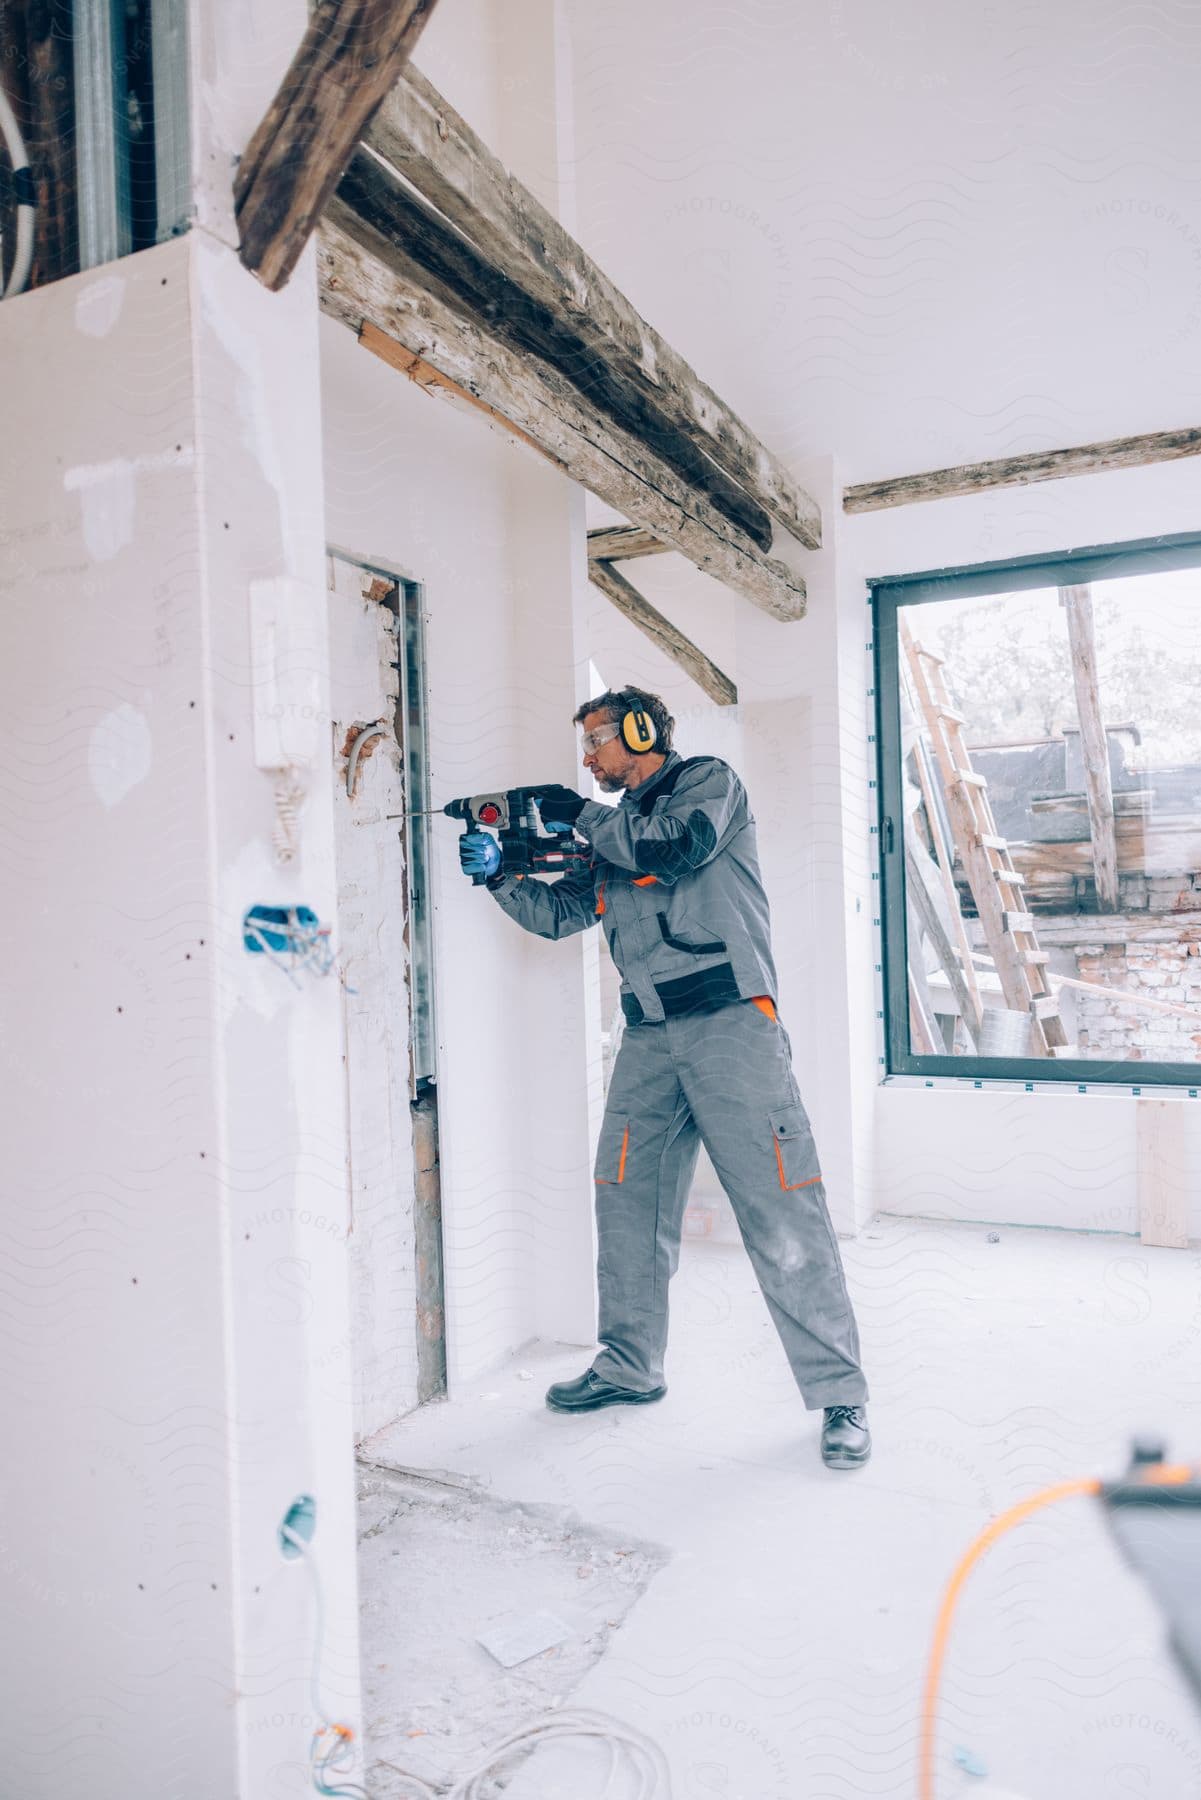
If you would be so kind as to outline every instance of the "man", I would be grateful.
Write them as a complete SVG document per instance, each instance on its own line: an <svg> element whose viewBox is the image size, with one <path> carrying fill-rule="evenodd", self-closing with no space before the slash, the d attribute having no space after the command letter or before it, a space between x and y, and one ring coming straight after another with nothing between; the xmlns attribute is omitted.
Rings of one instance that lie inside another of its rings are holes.
<svg viewBox="0 0 1201 1800"><path fill-rule="evenodd" d="M809 1125L792 1072L789 1040L778 1018L767 899L760 879L755 828L742 783L727 763L709 755L683 760L671 747L674 722L659 697L628 687L602 694L579 709L584 765L604 791L623 795L616 808L589 801L568 788L549 784L538 803L544 827L575 832L591 846L591 862L549 884L505 873L500 846L483 830L463 834L459 855L466 874L484 874L497 903L526 930L556 940L601 921L622 980L621 1001L626 1027L612 1076L595 1162L600 1352L581 1377L549 1388L547 1405L571 1413L662 1398L670 1279L677 1265L684 1207L702 1140L731 1203L758 1280L808 1410L823 1409L822 1456L830 1468L859 1467L871 1455L858 1336Z"/></svg>

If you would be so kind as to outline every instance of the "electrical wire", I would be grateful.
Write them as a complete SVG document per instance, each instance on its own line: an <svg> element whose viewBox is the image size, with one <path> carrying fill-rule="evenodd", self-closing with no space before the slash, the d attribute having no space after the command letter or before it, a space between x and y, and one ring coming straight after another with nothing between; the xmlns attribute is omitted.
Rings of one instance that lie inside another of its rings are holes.
<svg viewBox="0 0 1201 1800"><path fill-rule="evenodd" d="M951 1625L958 1599L969 1574L988 1549L1015 1526L1045 1508L1064 1499L1086 1495L1097 1496L1104 1486L1099 1478L1079 1478L1052 1485L1005 1510L980 1533L961 1558L945 1588L936 1620L922 1698L917 1777L918 1800L935 1800L935 1761L938 1695ZM1146 1486L1175 1486L1196 1477L1197 1471L1186 1465L1156 1465L1138 1478Z"/></svg>
<svg viewBox="0 0 1201 1800"><path fill-rule="evenodd" d="M441 1800L485 1800L484 1787L499 1765L542 1742L572 1739L599 1739L609 1752L604 1786L597 1800L615 1800L617 1776L630 1772L637 1784L629 1800L671 1800L670 1774L664 1753L654 1740L614 1717L593 1709L569 1709L548 1715L513 1732L491 1749L482 1761L441 1794ZM440 1791L420 1777L382 1758L377 1762L428 1796L438 1796Z"/></svg>
<svg viewBox="0 0 1201 1800"><path fill-rule="evenodd" d="M11 165L17 202L17 235L13 267L2 297L6 299L20 292L25 286L32 266L36 205L29 161L14 111L2 85L0 85L0 132L3 136Z"/></svg>
<svg viewBox="0 0 1201 1800"><path fill-rule="evenodd" d="M280 1526L280 1534L293 1548L306 1564L312 1581L315 1611L313 1658L310 1674L310 1694L313 1713L320 1722L310 1745L310 1771L315 1791L329 1800L369 1800L366 1788L355 1782L341 1782L330 1786L327 1777L347 1768L353 1761L353 1732L346 1725L334 1722L323 1704L320 1689L320 1668L325 1632L325 1612L324 1595L319 1572L308 1542L286 1523Z"/></svg>
<svg viewBox="0 0 1201 1800"><path fill-rule="evenodd" d="M295 859L299 842L299 814L306 792L293 767L279 773L273 785L273 798L276 815L272 836L273 846L277 862L285 866Z"/></svg>

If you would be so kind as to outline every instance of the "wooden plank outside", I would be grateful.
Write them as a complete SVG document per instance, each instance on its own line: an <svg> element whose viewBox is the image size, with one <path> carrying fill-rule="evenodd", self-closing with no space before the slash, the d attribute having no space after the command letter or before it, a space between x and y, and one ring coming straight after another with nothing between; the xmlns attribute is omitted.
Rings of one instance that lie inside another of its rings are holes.
<svg viewBox="0 0 1201 1800"><path fill-rule="evenodd" d="M737 687L717 666L669 621L619 572L603 560L590 560L589 579L621 613L663 651L718 705L737 704Z"/></svg>
<svg viewBox="0 0 1201 1800"><path fill-rule="evenodd" d="M843 492L844 511L853 515L911 503L965 495L993 489L1140 466L1201 454L1201 428L1185 428L953 467L851 486Z"/></svg>
<svg viewBox="0 0 1201 1800"><path fill-rule="evenodd" d="M282 84L244 152L234 183L242 262L272 291L282 287L290 276L372 114L395 85L438 0L335 0L316 8Z"/></svg>
<svg viewBox="0 0 1201 1800"><path fill-rule="evenodd" d="M1172 1016L1181 1017L1195 1023L1201 1034L1201 1008L1165 1001L1134 990L1082 979L1052 974L1049 978L1054 988L1067 987L1093 993L1119 1004Z"/></svg>
<svg viewBox="0 0 1201 1800"><path fill-rule="evenodd" d="M1113 795L1108 746L1101 709L1091 590L1087 584L1060 587L1059 596L1066 618L1084 767L1097 901L1101 911L1113 912L1118 909L1119 893Z"/></svg>
<svg viewBox="0 0 1201 1800"><path fill-rule="evenodd" d="M804 581L776 559L767 558L672 470L659 463L650 450L603 420L580 400L565 378L516 355L437 299L430 291L397 271L404 259L334 198L319 231L320 298L323 309L358 334L367 321L520 429L580 484L687 556L692 562L781 621L797 620L805 611Z"/></svg>
<svg viewBox="0 0 1201 1800"><path fill-rule="evenodd" d="M588 553L590 558L605 561L617 561L661 553L672 548L641 527L623 525L597 528L587 532Z"/></svg>
<svg viewBox="0 0 1201 1800"><path fill-rule="evenodd" d="M982 1009L973 974L971 988L940 916L934 890L937 875L927 858L906 843L907 890L917 920L934 947L953 994L974 1052L978 1045ZM910 959L912 964L914 951L911 945Z"/></svg>
<svg viewBox="0 0 1201 1800"><path fill-rule="evenodd" d="M1087 792L1032 797L1029 803L1031 811L1036 814L1085 814L1088 807ZM1115 817L1129 816L1145 818L1153 811L1154 791L1150 789L1115 790L1112 797Z"/></svg>
<svg viewBox="0 0 1201 1800"><path fill-rule="evenodd" d="M1137 1184L1141 1243L1150 1246L1180 1248L1188 1247L1188 1201L1190 1186L1185 1139L1185 1106L1179 1101L1142 1097L1136 1099Z"/></svg>
<svg viewBox="0 0 1201 1800"><path fill-rule="evenodd" d="M1140 820L1124 820L1118 816L1115 831L1118 872L1157 875L1180 874L1183 880L1188 872L1201 869L1201 820L1185 816L1177 822L1162 821L1148 826ZM1092 841L1084 838L1065 842L1027 842L1011 846L1011 856L1031 882L1053 880L1057 875L1065 878L1088 877L1093 874Z"/></svg>
<svg viewBox="0 0 1201 1800"><path fill-rule="evenodd" d="M774 519L809 549L821 543L820 509L786 468L638 312L549 211L504 166L420 72L410 67L374 118L366 135L368 144L432 202L516 290L527 312L540 307L567 324L584 351L586 366L606 375L631 398L637 395L758 501Z"/></svg>
<svg viewBox="0 0 1201 1800"><path fill-rule="evenodd" d="M975 1043L983 1008L972 952L953 875L954 850L946 844L942 818L934 789L933 771L929 764L929 750L920 737L911 751L934 849L938 872L958 942L958 957L971 1000L970 1011L964 1015L972 1021L968 1031Z"/></svg>

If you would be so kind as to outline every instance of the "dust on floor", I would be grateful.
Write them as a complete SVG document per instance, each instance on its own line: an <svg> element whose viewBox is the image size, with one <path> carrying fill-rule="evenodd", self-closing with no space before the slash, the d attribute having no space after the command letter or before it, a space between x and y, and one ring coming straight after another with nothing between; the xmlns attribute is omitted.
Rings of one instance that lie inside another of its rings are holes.
<svg viewBox="0 0 1201 1800"><path fill-rule="evenodd" d="M415 1791L398 1773L404 1770L440 1791L475 1766L510 1732L560 1707L604 1651L630 1609L668 1557L659 1546L585 1525L571 1509L496 1499L474 1484L450 1476L441 1481L362 1466L359 1499L361 1622L368 1784L374 1800L399 1800ZM501 1643L543 1623L540 1614L567 1628L565 1640L507 1669L477 1641L481 1635Z"/></svg>

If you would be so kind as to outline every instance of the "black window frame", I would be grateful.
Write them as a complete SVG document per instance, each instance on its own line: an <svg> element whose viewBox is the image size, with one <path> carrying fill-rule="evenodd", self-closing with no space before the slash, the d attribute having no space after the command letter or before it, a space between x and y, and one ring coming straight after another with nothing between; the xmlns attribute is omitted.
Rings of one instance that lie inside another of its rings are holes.
<svg viewBox="0 0 1201 1800"><path fill-rule="evenodd" d="M1084 1090L1108 1086L1137 1091L1147 1088L1186 1088L1194 1096L1201 1087L1201 1064L1074 1058L1015 1058L916 1054L909 1048L909 1006L902 789L900 692L897 614L901 606L1086 583L1201 566L1201 533L1185 533L916 573L870 578L868 584L873 623L875 707L879 921L884 1030L884 1081L891 1077L950 1078L974 1087L1019 1082L1031 1088L1053 1085Z"/></svg>

